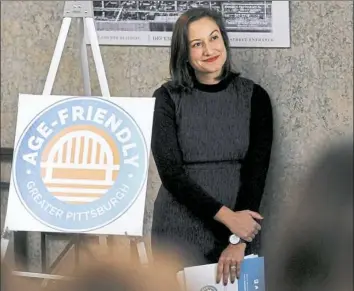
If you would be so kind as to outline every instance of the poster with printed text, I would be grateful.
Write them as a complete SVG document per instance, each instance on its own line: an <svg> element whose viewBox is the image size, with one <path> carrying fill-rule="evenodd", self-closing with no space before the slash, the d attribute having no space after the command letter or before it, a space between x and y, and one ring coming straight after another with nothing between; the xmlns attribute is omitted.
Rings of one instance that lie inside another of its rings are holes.
<svg viewBox="0 0 354 291"><path fill-rule="evenodd" d="M218 266L217 264L210 264L195 266L184 268L183 273L179 272L178 275L180 280L184 279L182 287L185 291L264 291L266 290L264 257L258 257L258 255L253 255L249 256L246 256L241 265L241 270L239 279L236 279L234 283L230 283L230 277L226 286L223 284L223 280L216 284L216 277Z"/></svg>
<svg viewBox="0 0 354 291"><path fill-rule="evenodd" d="M21 94L19 98L13 162L7 212L5 224L8 229L14 231L61 232L74 233L90 233L108 235L124 235L143 236L143 226L147 177L149 161L154 102L155 98L132 98L126 97L110 98L67 96L42 96Z"/></svg>
<svg viewBox="0 0 354 291"><path fill-rule="evenodd" d="M95 23L100 45L157 46L170 46L172 33L174 24L180 15L187 10L196 7L204 7L216 10L222 14L230 42L231 47L274 47L278 48L285 47L290 47L290 24L289 1L237 1L233 0L223 1L154 1L133 0L129 1L93 1Z"/></svg>

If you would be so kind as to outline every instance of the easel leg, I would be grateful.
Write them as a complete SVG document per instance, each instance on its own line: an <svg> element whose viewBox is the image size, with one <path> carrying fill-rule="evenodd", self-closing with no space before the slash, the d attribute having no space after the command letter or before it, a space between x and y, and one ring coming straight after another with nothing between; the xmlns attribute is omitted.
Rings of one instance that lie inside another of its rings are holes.
<svg viewBox="0 0 354 291"><path fill-rule="evenodd" d="M78 269L80 265L80 250L81 242L81 238L79 234L77 234L75 240L76 240L75 247L75 269Z"/></svg>
<svg viewBox="0 0 354 291"><path fill-rule="evenodd" d="M85 96L91 96L91 86L89 68L87 50L85 38L85 24L83 18L78 18L78 23L80 35L80 48L81 68L83 78L84 88L84 92Z"/></svg>
<svg viewBox="0 0 354 291"><path fill-rule="evenodd" d="M88 38L89 36L92 51L96 69L100 86L101 90L102 96L107 98L110 97L110 93L109 89L106 75L100 50L98 40L97 33L95 29L94 19L92 18L85 18L85 21L87 30Z"/></svg>
<svg viewBox="0 0 354 291"><path fill-rule="evenodd" d="M45 84L44 89L42 94L45 95L51 95L52 90L58 69L62 54L65 44L68 33L71 23L71 19L72 18L64 17L62 24L57 41L53 56L51 62L49 70Z"/></svg>
<svg viewBox="0 0 354 291"><path fill-rule="evenodd" d="M40 232L41 242L41 263L42 273L46 273L47 271L47 243L46 245L47 239L46 234L42 232L41 234Z"/></svg>
<svg viewBox="0 0 354 291"><path fill-rule="evenodd" d="M10 241L10 236L11 234L7 227L4 227L4 229L1 238L1 261L3 261L5 259L8 249Z"/></svg>
<svg viewBox="0 0 354 291"><path fill-rule="evenodd" d="M148 258L146 249L145 242L142 241L142 242L137 243L137 248L139 256L139 260L142 266L149 264L148 263Z"/></svg>

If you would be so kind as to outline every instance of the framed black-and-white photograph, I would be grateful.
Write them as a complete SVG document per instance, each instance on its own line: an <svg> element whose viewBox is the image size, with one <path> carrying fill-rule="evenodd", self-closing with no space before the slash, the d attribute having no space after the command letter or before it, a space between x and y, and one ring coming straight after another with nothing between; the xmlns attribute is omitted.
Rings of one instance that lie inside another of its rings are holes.
<svg viewBox="0 0 354 291"><path fill-rule="evenodd" d="M169 46L171 41L172 32L174 24L179 16L188 9L195 7L205 7L217 10L222 13L228 33L232 47L290 47L290 24L289 1L237 1L233 0L225 1L154 1L133 0L129 1L93 1L95 22L100 45L131 45L154 46Z"/></svg>

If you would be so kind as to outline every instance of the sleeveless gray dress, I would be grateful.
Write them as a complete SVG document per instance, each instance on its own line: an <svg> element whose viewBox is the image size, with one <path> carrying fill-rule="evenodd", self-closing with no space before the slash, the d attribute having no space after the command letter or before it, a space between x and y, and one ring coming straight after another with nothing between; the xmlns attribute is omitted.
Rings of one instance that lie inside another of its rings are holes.
<svg viewBox="0 0 354 291"><path fill-rule="evenodd" d="M188 176L221 203L231 209L235 208L237 196L240 188L240 170L249 146L249 134L251 111L251 101L254 85L252 81L239 77L233 77L224 87L210 85L194 88L192 93L174 94L169 86L169 83L164 84L155 95L156 98L163 98L158 95L164 92L173 100L177 138L184 162L183 166ZM208 263L216 263L221 253L228 244L229 231L221 224L212 219L202 219L195 215L186 207L177 201L174 196L161 184L154 206L152 230L151 236L152 244L152 249L168 246L184 256L185 266L198 265Z"/></svg>

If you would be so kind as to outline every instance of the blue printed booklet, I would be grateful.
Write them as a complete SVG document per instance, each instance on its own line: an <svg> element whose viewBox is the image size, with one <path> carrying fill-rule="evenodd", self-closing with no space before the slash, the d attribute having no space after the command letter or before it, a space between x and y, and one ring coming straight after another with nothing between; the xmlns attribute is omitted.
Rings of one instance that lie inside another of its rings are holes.
<svg viewBox="0 0 354 291"><path fill-rule="evenodd" d="M218 285L215 280L216 276L217 264L213 264L190 267L186 268L177 274L177 278L181 286L181 289L185 291L265 291L264 261L264 257L259 257L255 255L252 255L245 257L241 267L241 274L240 279L235 281L233 284L229 281L225 287L221 281Z"/></svg>

